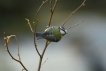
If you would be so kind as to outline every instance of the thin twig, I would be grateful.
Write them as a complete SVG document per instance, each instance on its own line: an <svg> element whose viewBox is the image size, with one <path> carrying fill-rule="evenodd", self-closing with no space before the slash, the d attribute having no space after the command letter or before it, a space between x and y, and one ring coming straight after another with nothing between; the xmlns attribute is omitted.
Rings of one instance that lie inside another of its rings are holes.
<svg viewBox="0 0 106 71"><path fill-rule="evenodd" d="M40 71L43 58L43 57L48 45L49 45L50 42L46 41L46 43L42 53L39 61L38 70L36 71Z"/></svg>
<svg viewBox="0 0 106 71"><path fill-rule="evenodd" d="M38 9L36 13L35 20L36 18L36 22L35 27L38 23L38 14L43 5L49 0L44 0L46 1L42 1L42 3Z"/></svg>
<svg viewBox="0 0 106 71"><path fill-rule="evenodd" d="M50 14L51 12L49 20L47 28L48 27L50 27L53 14L58 1L59 0L55 0L55 3L52 9L52 0L50 0L50 12L51 10Z"/></svg>
<svg viewBox="0 0 106 71"><path fill-rule="evenodd" d="M18 46L18 54L17 54L20 62L21 60L20 53L20 49L17 38L15 35L16 43Z"/></svg>
<svg viewBox="0 0 106 71"><path fill-rule="evenodd" d="M68 17L67 19L66 17L66 19L62 25L60 26L64 26L70 17L78 10L83 6L85 5L85 1L87 0L84 0L81 5L72 12Z"/></svg>
<svg viewBox="0 0 106 71"><path fill-rule="evenodd" d="M27 20L29 26L32 33L34 33L34 32L31 26L29 19L25 18L25 20Z"/></svg>
<svg viewBox="0 0 106 71"><path fill-rule="evenodd" d="M29 19L25 19L27 18L24 19L28 21L28 26L29 24L30 29L34 35L34 41L35 48L39 56L40 56L40 54L37 47L36 42L36 38L35 37L36 37L35 33L35 29L34 32L29 21Z"/></svg>
<svg viewBox="0 0 106 71"><path fill-rule="evenodd" d="M20 51L19 50L20 50L18 46L18 53L19 54L17 54L19 58L20 62L21 60L20 55Z"/></svg>
<svg viewBox="0 0 106 71"><path fill-rule="evenodd" d="M23 70L29 71L27 69L21 61L13 57L10 51L9 52L8 44L8 40L10 40L11 37L8 39L5 33L4 31L4 37L6 50L12 59L21 64L21 66L25 69Z"/></svg>
<svg viewBox="0 0 106 71"><path fill-rule="evenodd" d="M34 25L34 42L35 48L39 56L41 57L40 52L38 50L36 42L36 29L38 22L38 14L43 5L49 0L44 0L46 1L43 1L41 5L38 9L36 13L35 19L36 17L36 23Z"/></svg>
<svg viewBox="0 0 106 71"><path fill-rule="evenodd" d="M52 10L53 10L53 13L55 9L57 4L58 0L55 0L55 3Z"/></svg>
<svg viewBox="0 0 106 71"><path fill-rule="evenodd" d="M82 23L83 22L85 21L82 21L78 23L73 25L66 29L68 30Z"/></svg>
<svg viewBox="0 0 106 71"><path fill-rule="evenodd" d="M48 58L42 63L41 67L42 66L47 62Z"/></svg>
<svg viewBox="0 0 106 71"><path fill-rule="evenodd" d="M34 31L34 42L35 48L39 56L41 56L39 51L38 50L36 42L36 35Z"/></svg>

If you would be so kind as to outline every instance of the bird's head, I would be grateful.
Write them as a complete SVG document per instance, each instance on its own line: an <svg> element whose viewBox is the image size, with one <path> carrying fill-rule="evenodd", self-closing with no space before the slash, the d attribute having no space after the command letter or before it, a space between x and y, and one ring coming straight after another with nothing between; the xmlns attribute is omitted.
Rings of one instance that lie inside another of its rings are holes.
<svg viewBox="0 0 106 71"><path fill-rule="evenodd" d="M62 26L60 26L58 27L61 34L63 37L66 33L67 35L67 30Z"/></svg>

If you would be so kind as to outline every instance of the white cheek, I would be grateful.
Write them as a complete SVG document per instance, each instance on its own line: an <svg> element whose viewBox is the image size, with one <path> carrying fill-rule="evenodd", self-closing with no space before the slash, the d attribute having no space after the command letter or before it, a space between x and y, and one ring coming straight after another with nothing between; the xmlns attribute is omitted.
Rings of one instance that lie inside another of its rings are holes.
<svg viewBox="0 0 106 71"><path fill-rule="evenodd" d="M67 30L65 30L66 32L67 34Z"/></svg>
<svg viewBox="0 0 106 71"><path fill-rule="evenodd" d="M65 34L65 32L61 30L60 31L61 34Z"/></svg>

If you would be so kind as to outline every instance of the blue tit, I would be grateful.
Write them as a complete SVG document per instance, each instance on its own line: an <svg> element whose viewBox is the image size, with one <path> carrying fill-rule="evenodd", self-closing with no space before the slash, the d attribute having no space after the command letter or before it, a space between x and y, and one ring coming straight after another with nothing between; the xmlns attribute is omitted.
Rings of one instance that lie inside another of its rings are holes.
<svg viewBox="0 0 106 71"><path fill-rule="evenodd" d="M62 26L57 27L59 26L50 26L52 27L48 27L44 32L37 32L36 35L37 38L43 38L49 41L50 42L56 42L60 41L62 37L66 34L67 34L67 30Z"/></svg>

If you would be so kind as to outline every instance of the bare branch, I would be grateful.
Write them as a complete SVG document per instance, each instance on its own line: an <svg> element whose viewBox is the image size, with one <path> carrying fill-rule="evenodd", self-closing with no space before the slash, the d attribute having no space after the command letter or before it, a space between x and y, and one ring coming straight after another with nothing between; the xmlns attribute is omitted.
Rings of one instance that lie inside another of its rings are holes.
<svg viewBox="0 0 106 71"><path fill-rule="evenodd" d="M55 9L57 4L58 0L55 0L55 3L52 10L53 10L53 13Z"/></svg>
<svg viewBox="0 0 106 71"><path fill-rule="evenodd" d="M40 71L43 58L43 57L48 45L49 45L50 42L46 41L46 43L42 53L39 61L38 70L36 71Z"/></svg>
<svg viewBox="0 0 106 71"><path fill-rule="evenodd" d="M66 17L66 19L62 25L60 26L64 26L70 17L78 10L83 6L85 5L85 1L87 0L84 0L81 5L77 8L75 8L77 9L73 11L68 17L67 19Z"/></svg>
<svg viewBox="0 0 106 71"><path fill-rule="evenodd" d="M83 22L85 21L82 21L78 23L73 25L66 29L68 30L82 23Z"/></svg>
<svg viewBox="0 0 106 71"><path fill-rule="evenodd" d="M40 52L38 50L36 42L36 31L35 33L36 29L35 27L34 34L34 45L37 52L40 57L41 57Z"/></svg>
<svg viewBox="0 0 106 71"><path fill-rule="evenodd" d="M38 14L41 8L48 0L44 0L46 1L43 1L41 5L38 9L35 17L36 19L36 23L34 25L34 32L29 21L29 19L24 19L28 21L28 24L31 30L34 35L34 42L35 48L39 56L41 56L38 50L36 42L36 27L38 23Z"/></svg>
<svg viewBox="0 0 106 71"><path fill-rule="evenodd" d="M45 47L41 55L43 57L47 47L50 43L49 41L46 41Z"/></svg>
<svg viewBox="0 0 106 71"><path fill-rule="evenodd" d="M54 11L57 4L58 0L55 0L55 3L52 9L52 0L50 0L50 10L51 12L48 24L47 28L48 27L50 27L51 22Z"/></svg>
<svg viewBox="0 0 106 71"><path fill-rule="evenodd" d="M34 25L34 42L35 48L39 56L41 57L40 52L38 50L36 42L36 29L38 22L38 14L43 5L49 0L44 0L46 1L43 1L41 5L38 9L36 13L35 19L36 17L36 23Z"/></svg>
<svg viewBox="0 0 106 71"><path fill-rule="evenodd" d="M21 64L21 65L24 69L24 70L28 71L24 65L21 61L20 58L20 54L19 56L19 60L13 57L9 50L8 46L9 40L10 42L11 37L17 37L14 35L6 36L5 31L4 33L4 37L6 50L12 59ZM19 50L18 52L19 55ZM19 49L19 47L17 48Z"/></svg>
<svg viewBox="0 0 106 71"><path fill-rule="evenodd" d="M17 38L15 35L16 43L18 46L18 54L17 54L20 62L21 60L20 53L20 49Z"/></svg>
<svg viewBox="0 0 106 71"><path fill-rule="evenodd" d="M40 52L38 50L36 42L36 29L35 27L34 34L34 45L37 52L40 57L41 57Z"/></svg>
<svg viewBox="0 0 106 71"><path fill-rule="evenodd" d="M18 45L18 54L17 54L19 58L19 61L21 61L20 53L19 49L20 50Z"/></svg>
<svg viewBox="0 0 106 71"><path fill-rule="evenodd" d="M31 26L29 19L25 18L25 20L27 20L29 26L32 33L34 33L34 32Z"/></svg>

